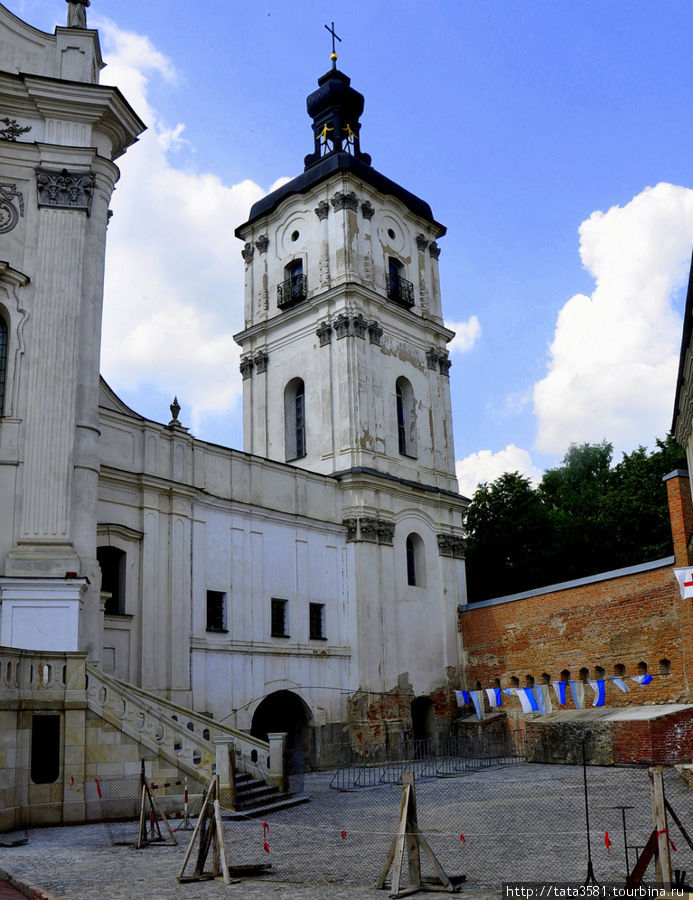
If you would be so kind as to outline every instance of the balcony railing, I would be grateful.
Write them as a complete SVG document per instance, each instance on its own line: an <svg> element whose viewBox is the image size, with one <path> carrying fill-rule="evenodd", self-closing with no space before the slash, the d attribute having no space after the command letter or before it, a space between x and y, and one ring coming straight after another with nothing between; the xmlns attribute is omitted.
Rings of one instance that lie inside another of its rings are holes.
<svg viewBox="0 0 693 900"><path fill-rule="evenodd" d="M307 280L305 274L298 274L292 276L277 286L277 304L280 309L285 309L305 300L307 297Z"/></svg>
<svg viewBox="0 0 693 900"><path fill-rule="evenodd" d="M412 283L393 273L388 273L386 285L387 287L387 298L408 309L414 306L415 302L414 295L414 288Z"/></svg>

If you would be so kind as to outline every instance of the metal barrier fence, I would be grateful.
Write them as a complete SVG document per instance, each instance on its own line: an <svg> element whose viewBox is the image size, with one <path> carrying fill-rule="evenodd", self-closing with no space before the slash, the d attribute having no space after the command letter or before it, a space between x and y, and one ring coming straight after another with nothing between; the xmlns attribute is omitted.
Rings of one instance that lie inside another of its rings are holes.
<svg viewBox="0 0 693 900"><path fill-rule="evenodd" d="M384 784L402 784L402 771L413 771L417 780L463 775L483 768L525 761L524 732L510 732L503 735L468 735L442 738L436 742L426 740L356 745L345 745L340 748L338 767L330 783L331 788L344 791L378 786Z"/></svg>
<svg viewBox="0 0 693 900"><path fill-rule="evenodd" d="M627 851L630 870L653 828L650 786L646 768L587 767L590 832L588 849L582 767L526 763L479 768L459 776L423 780L416 784L419 826L448 875L466 875L468 886L498 891L503 880L585 882L590 854L598 883L625 883ZM331 791L332 773L308 773L304 782L312 800L300 806L264 813L264 820L224 818L225 847L231 867L270 862L273 868L258 881L312 884L319 896L329 897L328 885L374 885L397 827L401 787L387 782L369 790ZM70 900L106 895L133 897L177 895L176 879L192 832L176 831L178 845L136 851L112 846L113 836L104 825L30 830L28 845L2 849L0 866ZM675 769L667 769L664 778L666 797L688 834L693 836L693 792ZM693 852L670 816L668 832L677 849L672 851L673 868L687 873L686 882L693 882ZM212 883L205 885L205 897L222 896L226 888ZM129 799L136 800L138 788L133 784ZM127 826L135 839L137 823ZM652 865L645 880L654 882ZM433 874L424 864L424 874ZM103 803L110 803L104 791Z"/></svg>

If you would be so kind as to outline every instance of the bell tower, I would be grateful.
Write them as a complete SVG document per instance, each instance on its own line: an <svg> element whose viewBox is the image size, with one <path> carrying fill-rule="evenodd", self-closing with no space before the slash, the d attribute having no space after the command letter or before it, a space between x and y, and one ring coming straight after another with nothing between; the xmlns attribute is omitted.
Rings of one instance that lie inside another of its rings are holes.
<svg viewBox="0 0 693 900"><path fill-rule="evenodd" d="M306 156L304 172L254 205L248 221L236 230L245 263L245 329L235 337L242 348L241 370L244 381L244 451L328 474L370 470L456 492L447 344L454 334L443 325L438 271L439 241L446 229L435 220L428 204L371 167L371 157L361 149L361 122L365 98L351 86L350 78L337 68L334 52L331 69L318 79L318 88L307 97L307 110L312 122L314 150Z"/></svg>

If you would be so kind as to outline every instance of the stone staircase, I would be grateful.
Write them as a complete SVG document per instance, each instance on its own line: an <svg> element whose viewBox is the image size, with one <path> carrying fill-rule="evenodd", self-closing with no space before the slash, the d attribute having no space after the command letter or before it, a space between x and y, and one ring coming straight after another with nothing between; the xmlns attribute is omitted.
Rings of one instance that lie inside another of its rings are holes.
<svg viewBox="0 0 693 900"><path fill-rule="evenodd" d="M283 764L281 743L272 745L104 673L87 662L87 703L90 710L138 744L151 756L157 757L175 772L193 779L201 786L208 782L214 768L220 779L220 791L225 814L254 815L304 802L309 798L304 795L291 795L283 790ZM233 763L235 770L235 804L230 767Z"/></svg>
<svg viewBox="0 0 693 900"><path fill-rule="evenodd" d="M223 816L231 818L240 818L261 816L270 811L274 811L307 802L310 798L305 794L282 794L276 786L270 785L246 773L236 772L236 797L235 810L230 813L226 810Z"/></svg>

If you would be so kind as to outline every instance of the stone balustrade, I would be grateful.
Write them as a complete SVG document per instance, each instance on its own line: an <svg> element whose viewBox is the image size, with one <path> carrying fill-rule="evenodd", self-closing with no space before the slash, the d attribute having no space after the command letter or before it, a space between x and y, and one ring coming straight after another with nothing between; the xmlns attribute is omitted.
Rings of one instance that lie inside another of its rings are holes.
<svg viewBox="0 0 693 900"><path fill-rule="evenodd" d="M266 782L275 781L271 776L281 765L281 760L270 763L270 744L159 697L133 685L127 684L103 673L87 664L89 707L138 741L146 737L148 746L159 751L168 761L202 781L211 774L211 762L216 760L217 752L227 752L228 743L233 743L236 768ZM219 742L224 745L224 750L214 746Z"/></svg>
<svg viewBox="0 0 693 900"><path fill-rule="evenodd" d="M59 694L85 691L85 654L47 651L34 651L0 647L0 699L29 699L35 692Z"/></svg>

